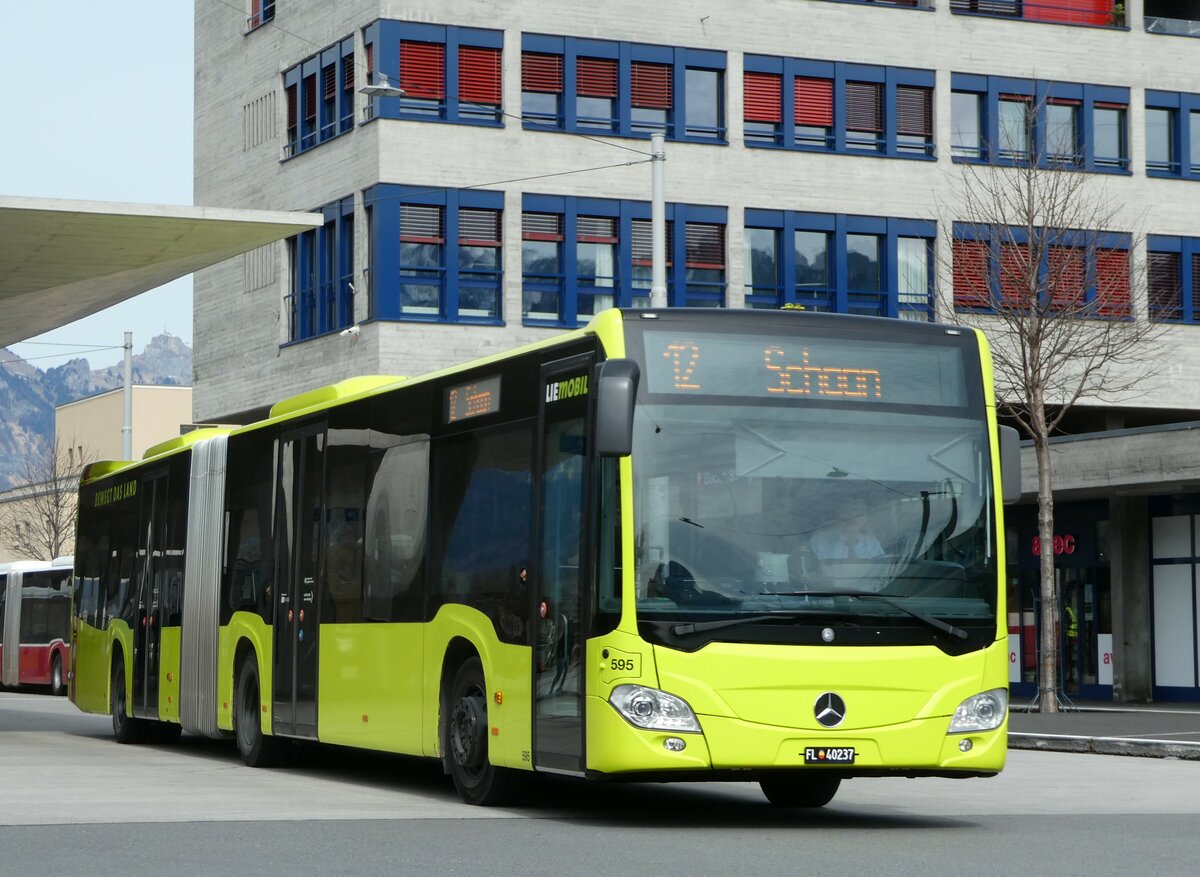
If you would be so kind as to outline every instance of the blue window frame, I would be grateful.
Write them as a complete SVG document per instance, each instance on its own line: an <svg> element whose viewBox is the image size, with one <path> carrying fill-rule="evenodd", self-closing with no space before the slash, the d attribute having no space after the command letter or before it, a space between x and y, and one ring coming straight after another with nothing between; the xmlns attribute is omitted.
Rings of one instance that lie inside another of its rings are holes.
<svg viewBox="0 0 1200 877"><path fill-rule="evenodd" d="M1052 82L952 72L952 155L955 162L1015 165L1035 160L1040 167L1070 167L1088 172L1129 174L1127 120L1129 88L1075 83Z"/></svg>
<svg viewBox="0 0 1200 877"><path fill-rule="evenodd" d="M1182 93L1146 90L1146 153L1147 175L1152 176L1200 180L1200 94Z"/></svg>
<svg viewBox="0 0 1200 877"><path fill-rule="evenodd" d="M373 83L377 72L385 75L389 84L404 89L403 96L371 97L367 112L369 118L403 119L503 127L502 90L503 31L409 22L381 19L364 28L363 38Z"/></svg>
<svg viewBox="0 0 1200 877"><path fill-rule="evenodd" d="M646 202L528 194L523 196L522 236L523 290L523 322L527 325L576 327L607 307L648 307L651 284L650 204ZM725 234L726 208L667 203L667 289L669 306L718 307L724 306L726 277Z"/></svg>
<svg viewBox="0 0 1200 877"><path fill-rule="evenodd" d="M380 183L366 190L364 200L371 216L371 317L377 319L502 325L502 214L504 202L503 192L428 188Z"/></svg>
<svg viewBox="0 0 1200 877"><path fill-rule="evenodd" d="M290 158L352 129L354 112L354 37L349 37L299 63L282 74L287 117L284 159Z"/></svg>
<svg viewBox="0 0 1200 877"><path fill-rule="evenodd" d="M1200 324L1200 238L1169 236L1147 235L1147 294L1150 319L1155 321Z"/></svg>
<svg viewBox="0 0 1200 877"><path fill-rule="evenodd" d="M322 227L301 233L289 241L291 288L285 299L289 341L299 341L351 326L354 321L354 199L347 197L318 209L325 219Z"/></svg>
<svg viewBox="0 0 1200 877"><path fill-rule="evenodd" d="M978 226L955 222L953 229L952 250L954 307L959 312L994 313L998 306L1019 310L1028 296L1025 280L1037 257L1038 294L1054 298L1038 304L1076 308L1078 317L1127 318L1131 316L1129 248L1132 237L1126 233L1073 230L1035 229L1032 246L1026 229L1015 227Z"/></svg>
<svg viewBox="0 0 1200 877"><path fill-rule="evenodd" d="M770 103L770 109L756 101L756 113L746 112L745 142L747 146L870 155L914 159L933 159L935 152L932 112L935 71L927 70L751 55L744 58L744 69L757 97Z"/></svg>
<svg viewBox="0 0 1200 877"><path fill-rule="evenodd" d="M817 311L930 320L933 313L933 243L936 233L936 222L925 220L749 209L745 213L747 268L746 306L752 308L775 308L797 306Z"/></svg>
<svg viewBox="0 0 1200 877"><path fill-rule="evenodd" d="M725 52L525 33L522 37L522 116L525 129L590 133L598 130L614 136L649 137L653 131L662 131L669 140L714 143L726 143L724 79L726 60Z"/></svg>

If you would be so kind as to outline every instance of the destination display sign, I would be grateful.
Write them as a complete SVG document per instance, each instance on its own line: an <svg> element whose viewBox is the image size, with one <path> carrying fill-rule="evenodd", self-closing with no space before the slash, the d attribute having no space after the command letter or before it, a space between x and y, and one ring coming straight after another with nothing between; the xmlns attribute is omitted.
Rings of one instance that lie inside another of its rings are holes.
<svg viewBox="0 0 1200 877"><path fill-rule="evenodd" d="M500 390L501 378L499 374L482 379L449 387L445 391L445 418L447 423L453 423L470 418L500 411Z"/></svg>

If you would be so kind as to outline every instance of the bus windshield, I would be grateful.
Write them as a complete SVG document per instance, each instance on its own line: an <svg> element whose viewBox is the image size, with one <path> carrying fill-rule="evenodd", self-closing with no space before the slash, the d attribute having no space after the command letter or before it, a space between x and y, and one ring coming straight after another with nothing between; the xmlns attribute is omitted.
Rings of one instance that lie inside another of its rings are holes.
<svg viewBox="0 0 1200 877"><path fill-rule="evenodd" d="M659 629L683 631L706 628L714 639L753 640L762 621L775 628L811 624L891 625L929 633L939 626L994 631L997 592L990 452L981 392L971 390L970 349L961 343L938 350L927 345L855 344L853 339L826 338L814 344L755 336L687 335L682 369L672 333L645 332L645 391L636 417L633 453L637 606L639 619L670 622ZM800 363L788 387L799 388L808 365L808 394L769 392L780 380L770 367L788 361ZM835 373L820 388L821 371Z"/></svg>

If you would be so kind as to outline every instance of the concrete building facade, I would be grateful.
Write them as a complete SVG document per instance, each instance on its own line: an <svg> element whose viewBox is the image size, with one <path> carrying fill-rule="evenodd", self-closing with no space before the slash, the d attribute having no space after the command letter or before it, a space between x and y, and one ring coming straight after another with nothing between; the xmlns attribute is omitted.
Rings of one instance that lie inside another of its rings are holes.
<svg viewBox="0 0 1200 877"><path fill-rule="evenodd" d="M1025 150L1067 137L1071 163L1110 199L1118 262L1084 266L1096 296L1105 270L1120 271L1129 315L1163 323L1161 367L1133 401L1085 400L1069 425L1076 431L1125 430L1095 438L1100 451L1062 444L1061 518L1079 529L1062 558L1064 596L1078 617L1063 686L1082 697L1200 699L1200 538L1200 507L1184 429L1156 428L1200 419L1200 219L1190 183L1200 179L1200 41L1184 38L1195 23L1190 4L1056 0L1043 3L904 0L757 0L706 7L690 2L535 3L248 0L244 17L222 4L196 3L195 202L324 213L324 227L200 272L195 279L195 420L248 420L278 398L359 374L415 374L504 349L582 324L603 306L642 303L648 290L649 130L666 130L671 305L814 308L910 319L944 319L956 311L954 271L957 195L966 168L1006 161L1003 122L1014 110L1027 115ZM1036 606L1029 512L1017 510L1010 526L1013 681L1018 691L1031 684Z"/></svg>

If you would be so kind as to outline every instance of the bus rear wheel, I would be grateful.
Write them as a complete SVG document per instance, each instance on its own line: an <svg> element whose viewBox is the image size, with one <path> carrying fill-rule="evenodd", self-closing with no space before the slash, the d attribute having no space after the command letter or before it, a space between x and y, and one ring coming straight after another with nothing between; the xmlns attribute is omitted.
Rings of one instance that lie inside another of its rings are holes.
<svg viewBox="0 0 1200 877"><path fill-rule="evenodd" d="M110 706L114 736L119 744L133 744L145 742L147 734L146 721L130 716L128 709L124 661L119 657L113 665L110 689Z"/></svg>
<svg viewBox="0 0 1200 877"><path fill-rule="evenodd" d="M280 761L280 741L263 733L261 725L261 703L257 664L252 654L241 662L237 678L235 700L235 722L237 746L244 763L252 767L272 767Z"/></svg>
<svg viewBox="0 0 1200 877"><path fill-rule="evenodd" d="M446 702L448 709L445 734L445 746L451 775L460 798L467 804L491 806L513 803L521 797L527 784L527 776L521 772L492 765L489 756L489 730L485 681L481 662L477 657L464 662L457 671Z"/></svg>
<svg viewBox="0 0 1200 877"><path fill-rule="evenodd" d="M801 773L795 773L766 777L760 780L760 786L767 799L776 807L791 808L817 808L825 806L834 798L842 779L836 775L815 771Z"/></svg>
<svg viewBox="0 0 1200 877"><path fill-rule="evenodd" d="M53 695L58 696L63 696L66 692L66 688L62 666L62 658L56 653L52 659L51 674L51 690Z"/></svg>

